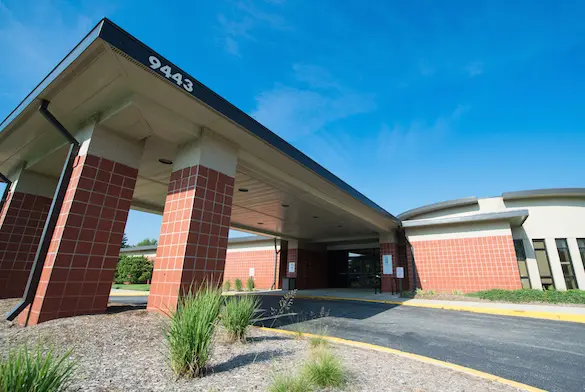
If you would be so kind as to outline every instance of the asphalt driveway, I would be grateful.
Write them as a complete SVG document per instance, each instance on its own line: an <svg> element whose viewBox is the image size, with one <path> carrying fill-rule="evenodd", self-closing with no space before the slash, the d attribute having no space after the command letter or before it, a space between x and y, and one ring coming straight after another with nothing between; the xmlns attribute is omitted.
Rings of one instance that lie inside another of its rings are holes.
<svg viewBox="0 0 585 392"><path fill-rule="evenodd" d="M263 326L319 333L323 326L327 326L327 335L384 346L457 364L551 391L585 391L585 325L573 323L432 309L361 302L296 299L290 311L298 314L260 322ZM267 309L265 316L269 316L271 308L277 308L280 297L262 296L262 309Z"/></svg>

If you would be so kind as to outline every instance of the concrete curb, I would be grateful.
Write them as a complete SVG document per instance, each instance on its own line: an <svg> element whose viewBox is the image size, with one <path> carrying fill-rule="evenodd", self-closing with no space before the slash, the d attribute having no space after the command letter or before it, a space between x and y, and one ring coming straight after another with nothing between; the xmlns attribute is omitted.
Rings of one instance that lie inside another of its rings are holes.
<svg viewBox="0 0 585 392"><path fill-rule="evenodd" d="M406 301L376 300L370 299L324 296L310 296L296 295L296 298L305 299L334 300L352 301L378 303L428 308L457 311L462 311L485 314L520 317L560 321L580 323L585 323L585 315L580 314L558 313L538 311L490 308L460 305L440 304L436 304L414 303Z"/></svg>
<svg viewBox="0 0 585 392"><path fill-rule="evenodd" d="M422 362L439 366L482 378L508 385L520 389L531 392L546 392L545 390L487 373L470 368L424 356L401 351L396 349L355 341L340 338L307 333L302 333L303 337L317 337L322 338L328 341L354 347L388 353L416 360ZM293 331L263 327L255 327L261 330L290 335L298 335L298 333Z"/></svg>

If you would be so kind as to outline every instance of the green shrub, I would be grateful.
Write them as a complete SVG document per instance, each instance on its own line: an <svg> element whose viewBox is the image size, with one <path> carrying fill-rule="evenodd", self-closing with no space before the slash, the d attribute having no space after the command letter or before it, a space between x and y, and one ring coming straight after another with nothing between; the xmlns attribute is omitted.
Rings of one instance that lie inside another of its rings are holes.
<svg viewBox="0 0 585 392"><path fill-rule="evenodd" d="M127 282L134 284L142 284L152 279L153 265L153 261L141 256L124 256L126 255L120 257L116 268L115 277L115 283L120 284Z"/></svg>
<svg viewBox="0 0 585 392"><path fill-rule="evenodd" d="M247 331L253 317L259 306L259 301L257 297L250 295L244 295L242 296L235 296L227 299L221 311L221 321L228 334L228 338L232 341L240 340L241 341L246 338Z"/></svg>
<svg viewBox="0 0 585 392"><path fill-rule="evenodd" d="M238 278L236 278L234 283L235 289L236 291L241 292L243 288L243 286L242 281Z"/></svg>
<svg viewBox="0 0 585 392"><path fill-rule="evenodd" d="M246 286L248 291L254 291L255 285L253 277L250 276L247 280Z"/></svg>
<svg viewBox="0 0 585 392"><path fill-rule="evenodd" d="M223 291L228 292L231 290L231 284L230 280L226 280L223 285Z"/></svg>
<svg viewBox="0 0 585 392"><path fill-rule="evenodd" d="M312 356L305 364L303 368L303 374L311 383L321 388L337 388L341 387L347 382L346 371L343 366L340 359L328 350L324 348L318 348L313 352Z"/></svg>
<svg viewBox="0 0 585 392"><path fill-rule="evenodd" d="M517 303L534 302L557 303L585 304L585 291L581 290L569 290L565 291L549 290L523 289L515 290L492 289L491 290L476 292L467 294L468 296L475 297L492 301L501 301Z"/></svg>
<svg viewBox="0 0 585 392"><path fill-rule="evenodd" d="M0 392L57 392L64 391L70 386L74 370L76 365L74 361L69 360L70 352L60 356L54 354L51 348L44 356L39 345L31 355L26 345L10 351L5 359L0 358Z"/></svg>
<svg viewBox="0 0 585 392"><path fill-rule="evenodd" d="M310 337L309 342L312 348L316 348L321 346L326 347L324 346L328 346L328 341L322 336L317 336L319 335Z"/></svg>
<svg viewBox="0 0 585 392"><path fill-rule="evenodd" d="M273 377L272 384L268 388L268 392L308 392L313 390L313 389L310 383L306 378L301 375L299 376L295 376L288 374L278 374Z"/></svg>
<svg viewBox="0 0 585 392"><path fill-rule="evenodd" d="M170 353L170 362L172 370L179 376L197 377L201 375L210 357L213 337L223 299L220 290L208 284L203 284L195 294L191 291L180 299L176 311L171 313L169 323L165 329L165 337Z"/></svg>
<svg viewBox="0 0 585 392"><path fill-rule="evenodd" d="M456 289L452 291L452 294L455 295L463 295L463 292L460 290Z"/></svg>

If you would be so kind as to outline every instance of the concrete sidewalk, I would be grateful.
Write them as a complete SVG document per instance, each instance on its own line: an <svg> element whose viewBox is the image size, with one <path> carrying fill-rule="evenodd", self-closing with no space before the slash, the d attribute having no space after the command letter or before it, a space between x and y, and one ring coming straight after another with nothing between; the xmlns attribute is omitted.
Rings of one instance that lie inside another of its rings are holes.
<svg viewBox="0 0 585 392"><path fill-rule="evenodd" d="M397 295L385 293L374 294L372 290L346 289L318 289L314 290L297 290L297 298L332 300L347 300L382 303L408 306L460 311L509 316L525 317L543 319L574 322L585 323L585 307L571 307L571 306L523 304L487 302L459 301L432 300L401 298ZM280 290L261 293L265 295L276 295L280 296L285 293Z"/></svg>
<svg viewBox="0 0 585 392"><path fill-rule="evenodd" d="M111 289L110 296L127 296L131 297L138 296L147 296L149 295L149 291L128 290L124 289Z"/></svg>

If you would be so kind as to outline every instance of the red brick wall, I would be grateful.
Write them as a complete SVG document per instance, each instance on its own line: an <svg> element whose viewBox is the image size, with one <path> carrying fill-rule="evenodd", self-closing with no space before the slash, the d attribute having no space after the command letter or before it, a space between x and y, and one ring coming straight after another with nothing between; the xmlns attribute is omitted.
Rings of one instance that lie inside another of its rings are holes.
<svg viewBox="0 0 585 392"><path fill-rule="evenodd" d="M249 269L254 267L255 271L254 281L256 288L264 289L268 289L273 285L274 276L275 252L272 248L271 250L235 251L229 251L227 254L224 276L224 281L229 280L233 289L235 279L240 278L245 286L247 280L249 276ZM278 278L278 270L277 275Z"/></svg>
<svg viewBox="0 0 585 392"><path fill-rule="evenodd" d="M22 297L35 256L43 229L52 200L51 198L18 192L10 192L0 216L0 298L11 298Z"/></svg>
<svg viewBox="0 0 585 392"><path fill-rule="evenodd" d="M421 288L425 290L434 290L438 292L450 292L454 290L459 290L463 292L471 292L496 288L507 289L520 289L521 285L518 267L513 244L512 236L487 236L489 237L466 238L422 241L411 241L413 247L417 273Z"/></svg>
<svg viewBox="0 0 585 392"><path fill-rule="evenodd" d="M328 268L327 252L323 251L302 249L297 249L298 254L297 269L296 278L297 276L296 287L299 289L308 289L327 288L329 283L327 270Z"/></svg>

